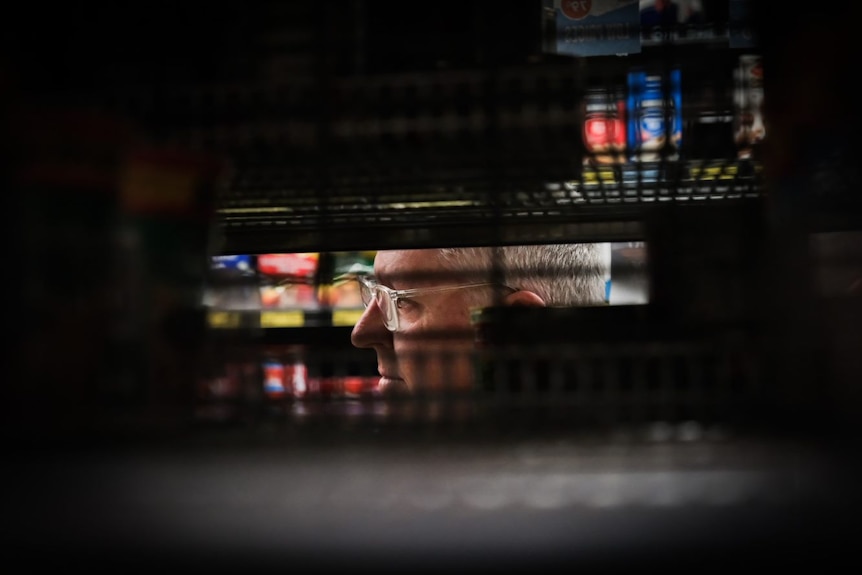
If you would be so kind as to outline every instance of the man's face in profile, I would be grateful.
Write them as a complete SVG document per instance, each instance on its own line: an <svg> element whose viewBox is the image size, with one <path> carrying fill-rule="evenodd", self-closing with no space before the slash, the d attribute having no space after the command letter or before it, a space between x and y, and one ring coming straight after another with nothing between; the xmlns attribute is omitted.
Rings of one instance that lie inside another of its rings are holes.
<svg viewBox="0 0 862 575"><path fill-rule="evenodd" d="M470 389L474 380L474 334L470 319L470 307L482 293L482 288L466 288L423 294L399 299L397 330L393 332L386 328L382 310L374 300L370 303L354 327L351 338L354 345L360 348L372 348L376 351L381 378L379 388L382 392L465 390ZM449 271L443 264L437 249L379 251L375 259L374 274L378 284L396 290L427 288L470 283Z"/></svg>

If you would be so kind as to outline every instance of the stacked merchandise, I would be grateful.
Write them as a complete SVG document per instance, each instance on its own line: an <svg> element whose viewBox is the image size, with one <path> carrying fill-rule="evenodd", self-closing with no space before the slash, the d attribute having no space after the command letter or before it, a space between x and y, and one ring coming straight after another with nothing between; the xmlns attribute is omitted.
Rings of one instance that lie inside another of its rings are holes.
<svg viewBox="0 0 862 575"><path fill-rule="evenodd" d="M364 307L359 290L359 283L353 279L358 275L372 274L375 251L350 251L348 252L335 252L331 254L333 262L333 279L330 285L325 286L326 301L333 311L333 325L354 325Z"/></svg>
<svg viewBox="0 0 862 575"><path fill-rule="evenodd" d="M588 89L583 100L584 119L582 135L586 152L585 165L619 165L629 162L644 163L678 159L682 140L682 96L681 73L677 68L666 73L656 73L642 69L632 69L626 76L626 89L620 85Z"/></svg>
<svg viewBox="0 0 862 575"><path fill-rule="evenodd" d="M295 310L317 310L320 306L316 291L319 253L286 253L284 254L260 254L257 259L257 267L261 278L260 293L262 309Z"/></svg>

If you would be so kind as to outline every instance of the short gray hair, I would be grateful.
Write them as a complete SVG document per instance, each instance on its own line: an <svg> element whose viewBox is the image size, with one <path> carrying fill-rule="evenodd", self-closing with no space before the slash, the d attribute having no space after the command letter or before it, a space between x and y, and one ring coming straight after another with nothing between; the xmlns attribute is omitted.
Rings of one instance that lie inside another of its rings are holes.
<svg viewBox="0 0 862 575"><path fill-rule="evenodd" d="M473 275L474 281L480 275L516 289L531 291L542 297L548 306L571 306L600 304L606 302L606 282L609 278L609 268L610 262L608 244L598 243L571 243L567 244L546 244L488 247L444 248L440 250L441 259L449 269Z"/></svg>

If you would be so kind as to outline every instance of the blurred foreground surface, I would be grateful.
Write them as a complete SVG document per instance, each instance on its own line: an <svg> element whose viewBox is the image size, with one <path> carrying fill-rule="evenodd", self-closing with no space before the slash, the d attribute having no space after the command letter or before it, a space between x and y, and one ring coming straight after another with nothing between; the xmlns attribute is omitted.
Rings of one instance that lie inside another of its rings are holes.
<svg viewBox="0 0 862 575"><path fill-rule="evenodd" d="M552 567L609 569L677 569L809 566L826 568L856 561L851 536L859 511L859 471L852 442L734 434L690 424L660 424L609 433L525 433L525 428L397 426L340 428L278 426L167 435L161 438L57 442L11 452L3 498L6 554L33 569L47 567L120 568L190 568L214 572L241 569L324 569L375 572L429 571L445 568L528 570Z"/></svg>

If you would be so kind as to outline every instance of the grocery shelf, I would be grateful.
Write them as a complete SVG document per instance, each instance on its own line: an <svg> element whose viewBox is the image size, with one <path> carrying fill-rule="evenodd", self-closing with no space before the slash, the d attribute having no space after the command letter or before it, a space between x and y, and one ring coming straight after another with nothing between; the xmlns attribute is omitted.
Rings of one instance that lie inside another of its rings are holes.
<svg viewBox="0 0 862 575"><path fill-rule="evenodd" d="M269 330L285 328L324 327L352 327L362 313L363 309L324 309L314 310L292 309L248 310L233 310L211 309L207 311L207 325L214 330L227 329L260 329Z"/></svg>
<svg viewBox="0 0 862 575"><path fill-rule="evenodd" d="M219 248L223 253L252 253L270 245L282 250L380 249L390 247L494 243L515 243L523 241L622 241L643 239L643 223L655 206L665 203L744 202L763 196L763 183L757 166L749 162L710 161L593 167L581 168L578 178L562 181L510 181L495 175L443 182L445 175L411 174L411 181L377 173L374 182L355 181L312 189L293 188L289 175L274 171L246 172L221 203L217 215L221 236Z"/></svg>

